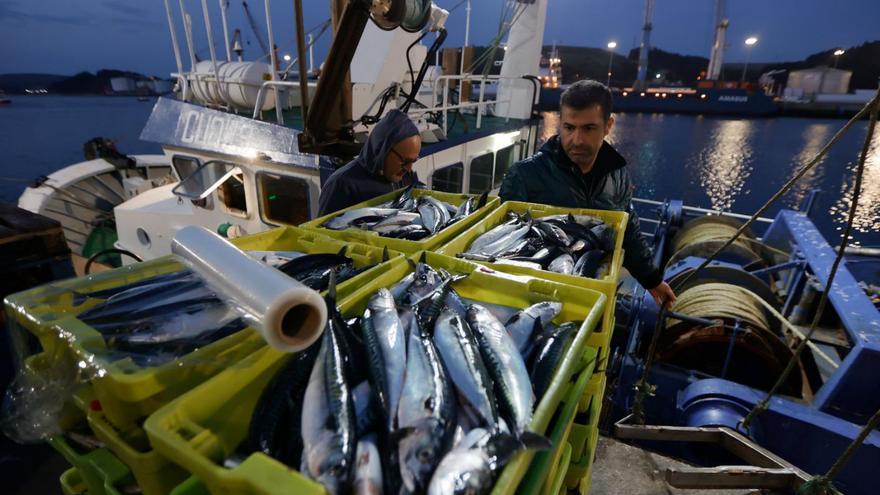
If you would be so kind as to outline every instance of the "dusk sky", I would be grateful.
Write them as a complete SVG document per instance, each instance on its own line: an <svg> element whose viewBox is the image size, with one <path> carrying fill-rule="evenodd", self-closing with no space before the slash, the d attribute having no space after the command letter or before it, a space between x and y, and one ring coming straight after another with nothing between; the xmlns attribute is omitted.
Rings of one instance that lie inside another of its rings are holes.
<svg viewBox="0 0 880 495"><path fill-rule="evenodd" d="M164 4L162 0L0 0L0 73L44 73L65 74L109 68L128 70L167 77L175 68ZM727 62L743 61L746 55L743 39L753 35L760 38L750 57L753 62L800 60L813 53L835 47L851 47L880 38L880 0L735 0L726 2L729 21ZM643 0L550 0L544 43L599 47L611 40L618 41L618 54L638 45L644 6ZM668 51L707 57L713 34L714 0L656 0L652 46ZM503 0L473 0L471 44L485 44L496 32ZM292 0L272 2L273 28L282 53L295 53ZM260 48L245 19L240 1L230 1L228 11L229 29L240 28L246 42L245 59L253 59ZM204 59L209 57L200 1L184 0L184 5L192 17L196 50ZM447 46L460 46L464 40L465 9L463 4L449 16ZM329 17L329 2L322 0L304 0L306 29L317 25ZM225 56L218 0L208 0L218 55ZM252 0L249 5L261 31L265 33L264 1ZM185 44L178 0L170 0L181 43ZM330 42L327 33L317 44L316 57L323 57ZM448 10L460 4L460 0L434 0Z"/></svg>

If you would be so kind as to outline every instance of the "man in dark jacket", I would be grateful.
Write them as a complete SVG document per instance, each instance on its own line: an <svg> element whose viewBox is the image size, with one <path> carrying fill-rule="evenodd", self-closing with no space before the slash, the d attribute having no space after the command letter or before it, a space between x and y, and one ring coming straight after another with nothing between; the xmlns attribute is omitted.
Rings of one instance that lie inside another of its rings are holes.
<svg viewBox="0 0 880 495"><path fill-rule="evenodd" d="M412 166L419 157L421 141L418 129L405 113L393 109L380 120L370 134L359 155L352 161L334 172L323 185L319 200L319 217L409 185L417 181L417 177L412 171Z"/></svg>
<svg viewBox="0 0 880 495"><path fill-rule="evenodd" d="M549 139L535 155L513 165L505 176L500 191L500 199L546 204L564 207L629 211L629 220L623 243L625 254L623 264L640 283L649 290L658 304L672 305L676 296L653 263L651 250L641 235L638 217L631 206L632 186L625 159L604 139L612 129L614 122L611 112L611 93L607 87L595 81L585 80L573 84L562 94L560 106L560 134Z"/></svg>

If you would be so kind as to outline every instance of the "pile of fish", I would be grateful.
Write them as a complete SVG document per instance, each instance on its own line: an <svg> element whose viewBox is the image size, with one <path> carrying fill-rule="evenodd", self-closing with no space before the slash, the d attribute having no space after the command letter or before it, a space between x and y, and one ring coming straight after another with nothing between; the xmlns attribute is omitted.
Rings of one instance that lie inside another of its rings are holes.
<svg viewBox="0 0 880 495"><path fill-rule="evenodd" d="M457 207L428 195L413 197L411 185L393 201L374 207L360 208L348 211L325 222L322 227L334 230L342 230L353 227L372 231L386 237L413 240L419 240L435 234L468 216L485 205L488 197L488 191L479 197L470 197Z"/></svg>
<svg viewBox="0 0 880 495"><path fill-rule="evenodd" d="M330 314L323 338L306 350L290 358L263 391L252 416L244 454L261 451L321 483L331 494L368 493L480 494L489 491L504 464L520 450L550 448L549 440L528 429L533 413L579 327L577 323L551 324L563 309L560 302L541 302L520 311L489 304L483 305L462 299L452 286L463 279L421 263L408 276L390 289L380 288L368 301L364 312L348 321L337 310L332 287L326 299Z"/></svg>
<svg viewBox="0 0 880 495"><path fill-rule="evenodd" d="M191 352L198 348L244 329L247 325L237 312L225 302L193 271L186 269L180 271L148 278L128 284L92 292L74 292L73 301L76 306L97 298L103 301L78 314L77 318L101 333L107 345L108 354L105 358L114 360L128 357L141 366L154 366ZM337 254L329 253L309 254L288 251L280 252L249 251L250 255L274 267L314 290L322 291L327 289L332 275L341 282L356 275L370 267L355 268L353 260L344 256L344 250Z"/></svg>
<svg viewBox="0 0 880 495"><path fill-rule="evenodd" d="M478 237L469 246L467 251L458 255L463 258L482 261L511 264L559 273L594 278L600 273L614 247L614 230L598 218L581 215L556 215L533 219L528 211L522 215L509 211L506 221Z"/></svg>

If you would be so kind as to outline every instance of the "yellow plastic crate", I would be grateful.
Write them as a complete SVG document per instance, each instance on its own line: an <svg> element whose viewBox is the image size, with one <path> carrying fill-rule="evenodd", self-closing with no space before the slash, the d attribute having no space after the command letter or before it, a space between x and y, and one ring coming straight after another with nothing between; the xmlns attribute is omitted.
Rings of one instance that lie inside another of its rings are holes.
<svg viewBox="0 0 880 495"><path fill-rule="evenodd" d="M169 495L210 495L210 493L205 485L197 478L191 475L187 480L182 483L172 490Z"/></svg>
<svg viewBox="0 0 880 495"><path fill-rule="evenodd" d="M596 345L607 334L606 340L610 338L610 334L613 330L614 302L624 255L622 245L628 219L627 212L585 209L563 208L531 203L508 201L499 206L474 225L438 249L438 253L453 256L465 252L475 239L500 224L504 223L508 212L523 214L528 211L534 219L559 214L589 215L601 219L613 229L615 237L613 251L609 269L602 277L594 279L499 263L480 263L503 272L533 276L570 285L592 289L604 293L608 300L601 330L594 333L589 345Z"/></svg>
<svg viewBox="0 0 880 495"><path fill-rule="evenodd" d="M560 494L564 489L564 481L572 451L571 446L568 442L565 442L563 446L560 460L554 477L549 485L547 493L552 494Z"/></svg>
<svg viewBox="0 0 880 495"><path fill-rule="evenodd" d="M561 463L564 447L569 445L569 441L578 403L592 374L596 359L596 350L586 346L583 358L588 364L569 380L571 384L564 398L560 401L558 409L554 413L554 421L544 435L551 440L553 447L546 451L535 453L526 473L521 477L521 481L515 492L519 494L527 494L548 493L560 469L565 470L567 465ZM506 469L496 486L496 493L508 493L503 489L499 492L506 472Z"/></svg>
<svg viewBox="0 0 880 495"><path fill-rule="evenodd" d="M91 302L73 306L73 291L90 292L109 288L180 270L182 265L169 256L160 259L128 266L90 276L55 283L8 297L6 301L7 310L26 328L40 338L44 348L53 349L57 347L68 350L83 367L98 362L100 369L93 371L89 381L107 419L116 426L129 427L167 402L264 346L264 341L257 331L249 328L205 346L172 362L153 367L140 367L129 359L101 362L101 355L106 352L106 345L101 334L75 317L98 302ZM310 253L336 253L344 248L357 267L381 263L386 251L382 249L338 240L310 231L292 227L284 227L234 240L235 245L247 250L289 250ZM382 268L377 266L337 286L337 293L342 297L376 275ZM401 257L399 253L389 250L387 255ZM70 372L78 372L75 366Z"/></svg>
<svg viewBox="0 0 880 495"><path fill-rule="evenodd" d="M375 232L354 228L342 230L332 230L321 227L325 222L345 212L355 209L377 205L391 201L403 191L398 190L333 213L320 217L300 225L301 227L318 231L323 234L343 240L359 242L373 246L386 247L407 254L413 254L422 250L431 251L435 250L476 223L497 207L500 201L497 197L490 197L485 205L467 217L455 223L436 234L417 241L384 237ZM454 205L458 206L469 198L477 195L450 193L421 189L413 189L413 197L430 196Z"/></svg>
<svg viewBox="0 0 880 495"><path fill-rule="evenodd" d="M251 455L235 469L225 469L221 464L245 438L252 411L264 387L289 356L267 347L233 368L222 373L159 410L148 418L145 428L155 448L205 482L213 494L323 493L323 488L285 465L260 453ZM532 278L504 274L469 262L426 252L426 262L433 267L470 275L455 285L456 290L465 298L522 308L543 300L558 300L563 302L562 320L584 320L583 324L562 361L557 374L537 408L530 426L533 431L545 434L566 392L573 412L588 380L596 352L584 344L604 311L605 297L599 292ZM413 270L405 259L394 259L385 265L385 271L338 302L344 316L362 313L370 296L380 287L390 287ZM514 457L503 472L495 488L495 493L513 493L526 471L535 452L523 452ZM593 353L585 369L582 365L585 353ZM535 474L546 479L547 468ZM572 380L579 382L579 387L568 387Z"/></svg>

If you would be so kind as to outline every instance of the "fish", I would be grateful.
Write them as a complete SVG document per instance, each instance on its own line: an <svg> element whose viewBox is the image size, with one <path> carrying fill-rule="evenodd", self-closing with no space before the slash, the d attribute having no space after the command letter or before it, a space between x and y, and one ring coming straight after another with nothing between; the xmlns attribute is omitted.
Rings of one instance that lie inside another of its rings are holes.
<svg viewBox="0 0 880 495"><path fill-rule="evenodd" d="M359 224L370 222L377 222L397 213L399 210L395 208L383 208L367 207L350 210L326 221L322 226L329 229L336 230L343 230Z"/></svg>
<svg viewBox="0 0 880 495"><path fill-rule="evenodd" d="M563 253L552 261L548 266L547 269L552 272L570 275L573 273L575 261L571 255L567 253Z"/></svg>
<svg viewBox="0 0 880 495"><path fill-rule="evenodd" d="M411 306L417 302L422 300L433 292L444 281L439 273L423 261L415 265L413 282L409 286L406 293L399 302L404 305Z"/></svg>
<svg viewBox="0 0 880 495"><path fill-rule="evenodd" d="M414 200L413 193L416 183L414 182L404 189L401 194L396 197L390 204L389 202L388 208L399 209L403 209L405 210L409 208Z"/></svg>
<svg viewBox="0 0 880 495"><path fill-rule="evenodd" d="M402 226L409 225L421 225L422 221L421 216L417 213L402 211L381 221L372 227L371 230L381 233L387 233L398 229Z"/></svg>
<svg viewBox="0 0 880 495"><path fill-rule="evenodd" d="M444 203L433 197L427 195L422 198L425 203L432 205L435 210L436 210L439 217L439 228L431 232L435 233L445 227L451 221L451 215L447 207L448 204Z"/></svg>
<svg viewBox="0 0 880 495"><path fill-rule="evenodd" d="M579 258L573 269L573 273L580 276L592 278L595 277L602 260L605 256L605 252L595 249L586 252Z"/></svg>
<svg viewBox="0 0 880 495"><path fill-rule="evenodd" d="M427 495L478 495L486 493L493 487L495 475L520 449L513 436L499 434L492 434L484 429L476 428L468 433L459 445L444 456L437 468L427 490Z"/></svg>
<svg viewBox="0 0 880 495"><path fill-rule="evenodd" d="M165 283L188 278L194 277L193 271L186 269L178 271L146 278L135 282L105 289L98 290L87 292L72 290L73 294L73 305L77 306L90 299L106 299L117 294L136 289L157 284L156 286L164 286Z"/></svg>
<svg viewBox="0 0 880 495"><path fill-rule="evenodd" d="M483 424L493 431L499 431L499 418L495 403L495 397L492 381L472 330L463 317L446 308L441 312L435 326L433 340L451 380L458 391L477 412Z"/></svg>
<svg viewBox="0 0 880 495"><path fill-rule="evenodd" d="M104 301L80 313L77 317L81 321L91 324L111 320L135 319L133 313L144 315L169 303L192 300L212 293L206 289L203 281L193 274L189 277L158 282L140 286L112 295Z"/></svg>
<svg viewBox="0 0 880 495"><path fill-rule="evenodd" d="M508 235L518 227L518 224L507 223L497 226L476 238L470 245L466 252L475 254L478 253L484 253L486 252L485 248L500 239Z"/></svg>
<svg viewBox="0 0 880 495"><path fill-rule="evenodd" d="M512 316L504 325L520 353L525 349L536 329L540 329L546 326L555 318L559 315L562 309L562 303L553 301L543 301L528 307Z"/></svg>
<svg viewBox="0 0 880 495"><path fill-rule="evenodd" d="M303 401L301 428L304 448L300 469L302 473L319 482L332 494L349 493L355 465L355 439L356 425L351 388L346 375L344 353L338 328L329 319L323 335L321 349L311 373Z"/></svg>
<svg viewBox="0 0 880 495"><path fill-rule="evenodd" d="M399 448L400 471L404 486L411 493L425 492L436 467L451 445L455 424L455 399L452 385L447 375L437 350L417 318L413 318L410 327L404 388L397 415L400 439Z"/></svg>
<svg viewBox="0 0 880 495"><path fill-rule="evenodd" d="M375 434L371 434L360 438L357 445L356 452L356 468L353 490L353 494L358 495L381 495L383 491L382 458L380 455Z"/></svg>
<svg viewBox="0 0 880 495"><path fill-rule="evenodd" d="M411 224L409 225L400 226L392 230L383 230L381 235L392 238L402 238L410 240L419 240L429 236L432 232L424 226L419 224Z"/></svg>
<svg viewBox="0 0 880 495"><path fill-rule="evenodd" d="M395 430L395 418L402 391L406 366L406 351L405 330L400 320L393 297L388 289L382 287L369 300L362 321L362 334L368 356L368 369L371 383L385 412L387 432Z"/></svg>
<svg viewBox="0 0 880 495"><path fill-rule="evenodd" d="M485 254L497 255L514 246L527 235L531 228L530 224L520 224L509 231L504 235L496 239L490 243L482 246L478 251L473 251L473 243L471 249L467 252L477 252Z"/></svg>
<svg viewBox="0 0 880 495"><path fill-rule="evenodd" d="M535 396L539 402L549 386L565 352L571 345L577 332L577 327L563 325L557 328L550 334L544 337L537 348L530 371L530 378L533 384Z"/></svg>
<svg viewBox="0 0 880 495"><path fill-rule="evenodd" d="M390 290L395 301L400 302L415 280L416 275L415 271L408 274L402 279L393 286Z"/></svg>
<svg viewBox="0 0 880 495"><path fill-rule="evenodd" d="M535 225L541 233L544 239L558 246L565 248L571 245L573 241L566 233L564 230L550 223L546 222L536 221Z"/></svg>
<svg viewBox="0 0 880 495"><path fill-rule="evenodd" d="M300 426L303 397L316 359L322 344L316 343L306 349L290 357L263 390L251 416L247 437L247 447L250 452L261 452L290 466L300 466L303 445Z"/></svg>
<svg viewBox="0 0 880 495"><path fill-rule="evenodd" d="M494 383L501 416L524 445L531 448L547 448L551 445L548 440L540 435L527 431L532 417L534 402L534 395L526 366L516 345L502 323L485 308L477 304L471 304L468 309L466 319L472 329L477 341L487 369Z"/></svg>

